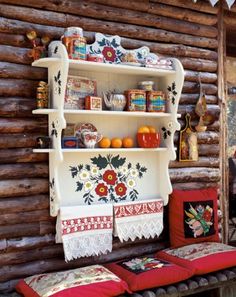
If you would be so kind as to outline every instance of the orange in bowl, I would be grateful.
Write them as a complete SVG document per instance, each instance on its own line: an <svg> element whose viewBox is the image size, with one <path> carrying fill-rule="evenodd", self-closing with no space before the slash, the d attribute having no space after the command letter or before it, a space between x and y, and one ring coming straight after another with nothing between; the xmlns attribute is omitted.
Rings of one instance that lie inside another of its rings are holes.
<svg viewBox="0 0 236 297"><path fill-rule="evenodd" d="M99 147L102 148L109 148L111 145L111 140L107 137L103 137L98 144Z"/></svg>
<svg viewBox="0 0 236 297"><path fill-rule="evenodd" d="M138 133L149 133L150 131L148 126L141 126L140 128L139 126Z"/></svg>
<svg viewBox="0 0 236 297"><path fill-rule="evenodd" d="M122 141L122 146L125 148L132 148L134 146L134 142L132 138L130 137L124 137Z"/></svg>
<svg viewBox="0 0 236 297"><path fill-rule="evenodd" d="M111 147L114 148L121 148L122 146L122 139L117 137L113 138L112 137L111 143Z"/></svg>
<svg viewBox="0 0 236 297"><path fill-rule="evenodd" d="M153 126L148 126L150 134L151 133L156 133L156 128Z"/></svg>

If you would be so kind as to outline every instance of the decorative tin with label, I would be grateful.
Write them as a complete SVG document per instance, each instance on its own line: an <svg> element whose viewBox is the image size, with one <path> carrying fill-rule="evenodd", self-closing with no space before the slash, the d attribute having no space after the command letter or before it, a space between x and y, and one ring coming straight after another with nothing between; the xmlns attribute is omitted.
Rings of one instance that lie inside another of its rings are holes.
<svg viewBox="0 0 236 297"><path fill-rule="evenodd" d="M90 96L86 96L85 101L85 109L88 110L102 110L102 98L100 97Z"/></svg>
<svg viewBox="0 0 236 297"><path fill-rule="evenodd" d="M86 39L83 37L78 37L71 36L67 37L63 37L62 40L62 41L65 45L67 49L69 59L82 60L86 60Z"/></svg>
<svg viewBox="0 0 236 297"><path fill-rule="evenodd" d="M94 96L96 96L96 81L85 77L73 76L68 76L68 77L65 96L65 101L64 108L67 109L85 109L85 97L89 95Z"/></svg>
<svg viewBox="0 0 236 297"><path fill-rule="evenodd" d="M146 111L146 92L143 90L135 89L125 90L125 95L127 100L127 104L126 107L127 111Z"/></svg>
<svg viewBox="0 0 236 297"><path fill-rule="evenodd" d="M148 91L146 92L147 100L147 111L150 112L165 112L165 105L166 99L165 101L165 96L164 92L160 91Z"/></svg>
<svg viewBox="0 0 236 297"><path fill-rule="evenodd" d="M64 136L62 139L62 147L65 148L77 148L78 146L78 138L74 136Z"/></svg>

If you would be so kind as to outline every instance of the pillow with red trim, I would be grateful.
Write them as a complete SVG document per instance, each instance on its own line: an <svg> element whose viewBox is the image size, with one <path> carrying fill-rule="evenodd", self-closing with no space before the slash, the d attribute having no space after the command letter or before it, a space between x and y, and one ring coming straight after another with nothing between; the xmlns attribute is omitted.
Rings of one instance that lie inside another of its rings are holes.
<svg viewBox="0 0 236 297"><path fill-rule="evenodd" d="M106 297L117 296L124 293L126 291L130 292L126 283L103 266L99 265L95 265L86 267L70 270L60 272L43 274L32 276L18 282L16 289L17 291L27 297L43 297L41 296L60 297L82 296L91 297Z"/></svg>
<svg viewBox="0 0 236 297"><path fill-rule="evenodd" d="M202 243L188 245L183 247L166 249L157 253L156 256L161 258L167 261L170 261L186 268L194 270L194 274L204 274L231 267L236 265L236 247L230 246L222 243L212 242L204 242Z"/></svg>
<svg viewBox="0 0 236 297"><path fill-rule="evenodd" d="M111 263L105 265L108 269L117 275L122 279L126 281L131 291L136 291L141 290L149 288L167 285L187 279L193 275L193 271L161 259L154 257L137 257L128 260L115 262Z"/></svg>
<svg viewBox="0 0 236 297"><path fill-rule="evenodd" d="M169 218L170 240L170 247L177 247L206 241L209 242L219 242L218 228L217 201L217 190L214 188L206 188L208 189L190 190L174 190L170 197L169 206Z"/></svg>

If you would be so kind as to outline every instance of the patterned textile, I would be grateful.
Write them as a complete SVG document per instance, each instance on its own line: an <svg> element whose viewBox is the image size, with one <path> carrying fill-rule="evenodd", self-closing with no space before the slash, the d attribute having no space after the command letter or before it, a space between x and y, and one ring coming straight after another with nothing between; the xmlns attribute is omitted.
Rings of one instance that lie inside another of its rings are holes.
<svg viewBox="0 0 236 297"><path fill-rule="evenodd" d="M114 234L119 237L122 242L130 239L133 241L137 238L141 239L142 237L147 238L159 236L163 229L163 201L160 199L153 200L149 200L136 202L130 202L118 203L114 205L115 227Z"/></svg>
<svg viewBox="0 0 236 297"><path fill-rule="evenodd" d="M70 270L60 272L48 273L32 276L20 281L16 287L17 291L26 296L42 297L57 296L82 296L86 297L103 296L101 297L108 296L107 292L111 293L110 297L113 291L115 297L128 289L126 283L106 268L100 265L95 265L86 267Z"/></svg>
<svg viewBox="0 0 236 297"><path fill-rule="evenodd" d="M113 218L112 212L113 212L112 204L107 204L105 205L75 206L61 207L59 217L58 215L56 240L58 243L62 241L65 255L66 261L86 256L97 255L112 251L112 240Z"/></svg>
<svg viewBox="0 0 236 297"><path fill-rule="evenodd" d="M232 251L236 251L236 248L225 244L214 242L205 242L197 244L193 244L174 249L166 249L165 252L170 255L185 259L186 260L192 261L200 258L219 253Z"/></svg>
<svg viewBox="0 0 236 297"><path fill-rule="evenodd" d="M227 4L229 8L230 9L233 4L234 4L235 0L226 0ZM213 6L220 0L209 0L212 6ZM194 0L192 1L196 3L197 1L198 0Z"/></svg>

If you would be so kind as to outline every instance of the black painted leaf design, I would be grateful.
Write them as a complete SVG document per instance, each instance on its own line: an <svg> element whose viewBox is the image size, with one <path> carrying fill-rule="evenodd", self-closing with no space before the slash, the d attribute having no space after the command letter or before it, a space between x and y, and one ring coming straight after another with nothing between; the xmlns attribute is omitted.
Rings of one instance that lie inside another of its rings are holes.
<svg viewBox="0 0 236 297"><path fill-rule="evenodd" d="M70 169L72 178L76 177L78 173L78 171L77 167L73 166L70 166Z"/></svg>
<svg viewBox="0 0 236 297"><path fill-rule="evenodd" d="M106 204L108 201L107 197L103 196L105 197L101 197L97 200L100 201L104 201Z"/></svg>
<svg viewBox="0 0 236 297"><path fill-rule="evenodd" d="M111 163L114 168L118 168L124 164L126 160L126 158L120 158L120 156L118 155L116 156L111 158Z"/></svg>
<svg viewBox="0 0 236 297"><path fill-rule="evenodd" d="M108 164L107 160L104 156L103 158L99 153L99 156L97 157L91 158L92 164L97 165L97 166L100 170L106 168Z"/></svg>
<svg viewBox="0 0 236 297"><path fill-rule="evenodd" d="M112 46L116 48L119 46L118 42L117 44L115 39L116 38L114 38L111 43Z"/></svg>
<svg viewBox="0 0 236 297"><path fill-rule="evenodd" d="M54 50L54 54L57 54L58 50L58 46L56 46Z"/></svg>
<svg viewBox="0 0 236 297"><path fill-rule="evenodd" d="M76 185L77 185L76 192L81 191L83 187L83 184L78 181L77 180Z"/></svg>
<svg viewBox="0 0 236 297"><path fill-rule="evenodd" d="M129 161L128 165L128 169L131 169L132 165Z"/></svg>
<svg viewBox="0 0 236 297"><path fill-rule="evenodd" d="M86 167L86 170L90 171L90 165L86 164L85 169Z"/></svg>

